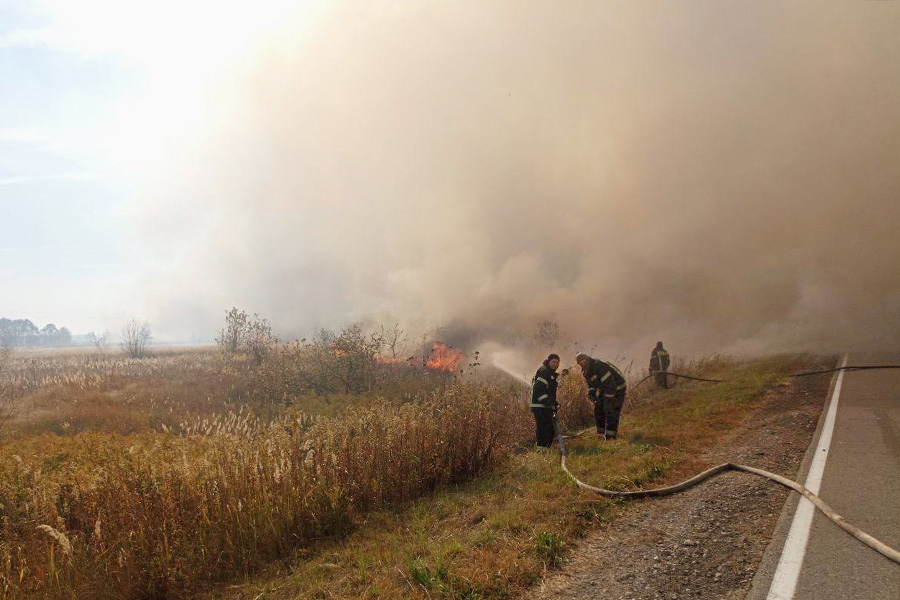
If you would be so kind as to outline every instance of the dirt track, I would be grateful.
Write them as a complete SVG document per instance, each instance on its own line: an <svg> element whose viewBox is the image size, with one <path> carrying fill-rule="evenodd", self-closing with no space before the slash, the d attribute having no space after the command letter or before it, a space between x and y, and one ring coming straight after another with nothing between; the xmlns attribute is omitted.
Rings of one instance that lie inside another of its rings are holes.
<svg viewBox="0 0 900 600"><path fill-rule="evenodd" d="M630 600L701 598L737 600L745 596L789 491L748 474L728 473L673 497L636 501L617 521L589 535L559 571L549 573L542 583L523 596L523 600L583 600L599 598ZM828 390L829 377L799 378L770 392L761 406L722 442L703 457L709 465L729 461L743 463L793 477L797 472L815 429Z"/></svg>

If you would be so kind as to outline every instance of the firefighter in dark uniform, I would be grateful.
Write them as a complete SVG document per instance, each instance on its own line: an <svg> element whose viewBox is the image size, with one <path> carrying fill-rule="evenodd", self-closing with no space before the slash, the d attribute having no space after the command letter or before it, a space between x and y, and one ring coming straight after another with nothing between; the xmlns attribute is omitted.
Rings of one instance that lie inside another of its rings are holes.
<svg viewBox="0 0 900 600"><path fill-rule="evenodd" d="M606 439L616 439L618 434L618 426L621 412L625 402L626 386L625 376L612 363L580 353L576 357L576 361L581 368L588 386L588 397L594 404L594 414L597 433Z"/></svg>
<svg viewBox="0 0 900 600"><path fill-rule="evenodd" d="M560 363L560 357L556 354L550 354L537 371L532 382L532 393L530 407L535 419L537 446L548 448L552 445L554 434L554 419L558 406L556 397L558 384L556 371Z"/></svg>
<svg viewBox="0 0 900 600"><path fill-rule="evenodd" d="M667 373L670 363L669 353L663 347L663 342L659 341L651 354L649 369L651 375L654 375L657 388L663 389L667 389Z"/></svg>

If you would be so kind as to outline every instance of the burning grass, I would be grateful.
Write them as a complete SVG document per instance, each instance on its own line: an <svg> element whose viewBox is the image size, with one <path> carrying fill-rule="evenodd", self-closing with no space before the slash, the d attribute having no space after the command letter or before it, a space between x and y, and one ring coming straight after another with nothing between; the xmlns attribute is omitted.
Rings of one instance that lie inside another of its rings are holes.
<svg viewBox="0 0 900 600"><path fill-rule="evenodd" d="M297 574L284 581L285 590L301 597L502 597L536 579L544 565L556 564L579 529L611 515L613 504L579 497L558 472L555 455L522 451L534 436L523 388L484 377L459 377L426 366L431 357L423 354L421 366L372 360L374 392L317 394L308 387L311 380L340 386L348 379L317 372L306 345L272 351L262 365L214 352L169 353L141 361L73 354L32 362L23 354L16 374L27 408L0 449L0 490L0 598L190 598L211 585L286 565ZM742 366L734 383L712 388L684 385L658 396L650 387L639 392L622 425L632 439L601 448L590 440L579 442L582 458L573 457L571 466L590 480L621 487L658 479L740 417L785 366L778 362ZM571 430L591 420L580 375L562 377L560 420ZM731 365L722 359L694 366L708 375ZM328 352L314 360L347 360ZM41 424L52 423L51 432L34 433Z"/></svg>
<svg viewBox="0 0 900 600"><path fill-rule="evenodd" d="M285 568L272 567L267 574L236 588L218 591L207 597L233 600L307 598L462 598L503 599L513 597L562 561L576 541L594 527L613 519L626 505L579 491L560 471L556 452L525 451L512 454L501 466L470 482L417 500L398 510L376 511L345 539L321 540ZM697 468L695 457L754 411L767 391L803 362L799 357L779 357L739 364L724 356L693 364L693 373L711 376L728 374L730 382L716 385L684 384L660 393L649 387L635 407L627 405L621 427L625 439L602 443L590 435L571 441L570 468L586 481L616 489L662 484L682 477L686 471ZM581 383L575 378L566 380L564 387L576 388Z"/></svg>
<svg viewBox="0 0 900 600"><path fill-rule="evenodd" d="M13 458L0 463L0 598L171 598L191 596L201 586L250 572L321 540L346 534L369 512L397 505L484 473L530 433L520 388L463 381L444 368L456 370L460 355L442 350L440 367L370 363L376 393L313 393L304 385L310 347L276 348L262 365L213 351L164 354L140 361L76 352L50 356L19 355L4 384L15 385L25 407L0 445L0 455ZM341 374L325 373L322 381L342 383Z"/></svg>
<svg viewBox="0 0 900 600"><path fill-rule="evenodd" d="M467 368L463 353L440 342L423 343L421 350L408 358L385 358L381 344L366 338L358 327L349 327L339 334L323 332L313 340L273 346L259 364L248 354L218 352L212 348L158 350L151 356L138 360L115 353L75 349L63 351L20 351L0 354L0 435L37 434L51 431L63 436L89 430L128 434L151 430L177 429L183 421L216 416L249 408L264 419L274 418L298 409L309 415L338 416L346 407L370 404L373 398L415 400L446 384Z"/></svg>

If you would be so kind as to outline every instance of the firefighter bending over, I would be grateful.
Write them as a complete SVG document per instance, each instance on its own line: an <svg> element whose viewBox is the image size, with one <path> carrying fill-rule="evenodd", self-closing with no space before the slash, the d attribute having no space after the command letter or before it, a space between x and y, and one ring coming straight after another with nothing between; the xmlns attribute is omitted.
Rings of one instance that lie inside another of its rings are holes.
<svg viewBox="0 0 900 600"><path fill-rule="evenodd" d="M651 354L649 369L651 375L654 375L657 388L667 389L667 373L670 363L669 353L663 347L663 342L659 341Z"/></svg>
<svg viewBox="0 0 900 600"><path fill-rule="evenodd" d="M535 419L537 446L548 448L552 445L554 434L554 419L558 406L556 397L558 384L556 371L560 363L560 357L556 354L550 354L537 371L532 382L532 394L530 407Z"/></svg>
<svg viewBox="0 0 900 600"><path fill-rule="evenodd" d="M621 412L624 405L626 392L626 381L621 371L611 363L600 359L593 358L583 353L579 353L576 357L576 361L581 368L588 386L588 398L594 403L594 410L595 422L598 435L606 439L616 439L618 434L618 426Z"/></svg>

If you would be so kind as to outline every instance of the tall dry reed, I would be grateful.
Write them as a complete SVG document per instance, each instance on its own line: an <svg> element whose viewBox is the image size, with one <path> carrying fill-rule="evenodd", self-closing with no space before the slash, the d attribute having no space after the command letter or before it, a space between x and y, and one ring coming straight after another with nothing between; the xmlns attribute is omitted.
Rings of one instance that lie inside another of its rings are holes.
<svg viewBox="0 0 900 600"><path fill-rule="evenodd" d="M242 416L223 417L221 425L185 424L186 436L161 436L170 456L182 451L182 460L159 461L158 455L141 449L106 457L94 477L50 484L41 481L41 466L20 458L0 465L0 592L3 598L181 598L208 583L247 573L271 559L291 555L317 539L342 534L367 510L401 503L444 486L471 479L501 459L510 447L531 437L531 425L522 394L510 394L508 389L454 383L424 401L399 404L380 401L366 407L351 408L340 418L281 420L267 425ZM38 525L52 528L70 543L66 553ZM195 438L206 436L198 447Z"/></svg>

